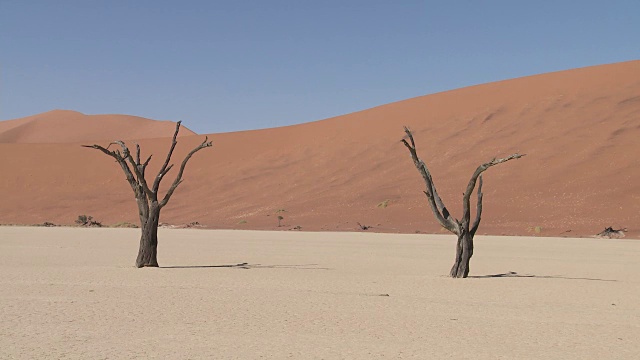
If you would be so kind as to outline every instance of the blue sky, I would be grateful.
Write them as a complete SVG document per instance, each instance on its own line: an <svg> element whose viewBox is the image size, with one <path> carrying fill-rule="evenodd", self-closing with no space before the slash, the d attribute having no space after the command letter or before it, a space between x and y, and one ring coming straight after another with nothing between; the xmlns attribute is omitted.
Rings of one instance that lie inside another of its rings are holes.
<svg viewBox="0 0 640 360"><path fill-rule="evenodd" d="M592 65L640 59L640 1L494 0L478 1L276 0L248 1L81 0L0 0L0 121L57 109L70 109L89 114L116 113L142 116L159 120L179 120L199 134L281 126L318 120L417 96L504 79Z"/></svg>

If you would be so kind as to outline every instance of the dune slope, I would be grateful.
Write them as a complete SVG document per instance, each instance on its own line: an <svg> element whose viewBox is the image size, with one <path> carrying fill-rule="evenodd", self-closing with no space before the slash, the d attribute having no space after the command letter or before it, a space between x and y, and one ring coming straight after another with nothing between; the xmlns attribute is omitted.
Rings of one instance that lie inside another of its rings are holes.
<svg viewBox="0 0 640 360"><path fill-rule="evenodd" d="M424 185L401 141L403 124L413 128L420 156L428 163L441 196L455 217L461 217L461 195L471 174L480 163L516 152L527 153L526 157L489 169L484 176L484 212L479 234L562 236L589 236L609 226L628 228L628 237L640 236L640 141L640 60L533 76L470 87L406 100L322 121L281 128L211 135L214 147L202 151L192 158L185 174L184 181L161 216L163 222L180 225L196 221L211 228L288 229L299 226L304 230L357 230L359 222L381 232L441 232L428 207L423 192ZM0 144L0 158L3 174L0 184L0 223L72 223L79 214L89 214L109 225L122 221L137 222L137 210L130 190L119 167L102 153L73 144L11 144ZM156 154L148 170L149 177L157 170L166 151L172 131L167 129L164 139L139 140L144 154ZM176 149L176 163L205 136L184 136ZM282 227L278 227L277 216L283 216Z"/></svg>

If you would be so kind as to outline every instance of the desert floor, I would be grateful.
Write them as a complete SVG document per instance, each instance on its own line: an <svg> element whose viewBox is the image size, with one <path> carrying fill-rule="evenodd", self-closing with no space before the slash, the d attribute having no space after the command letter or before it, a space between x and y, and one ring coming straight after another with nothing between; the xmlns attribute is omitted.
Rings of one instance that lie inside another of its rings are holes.
<svg viewBox="0 0 640 360"><path fill-rule="evenodd" d="M333 359L412 358L423 359L637 359L640 351L640 241L587 239L478 236L469 279L451 279L446 277L454 255L453 236L198 230L160 229L159 261L162 268L134 269L139 229L100 229L0 227L0 359Z"/></svg>

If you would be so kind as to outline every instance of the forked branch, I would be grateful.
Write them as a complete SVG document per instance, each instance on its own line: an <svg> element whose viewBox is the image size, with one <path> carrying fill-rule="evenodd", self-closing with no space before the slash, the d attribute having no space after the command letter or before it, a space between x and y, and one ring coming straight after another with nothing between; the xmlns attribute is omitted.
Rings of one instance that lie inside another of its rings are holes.
<svg viewBox="0 0 640 360"><path fill-rule="evenodd" d="M172 168L173 164L169 165L173 153L177 144L177 137L180 129L181 121L178 121L172 139L172 143L167 155L164 163L158 173L151 188L148 187L145 177L144 177L146 168L152 158L151 154L142 164L140 156L140 146L136 143L136 150L135 159L124 142L120 140L110 143L107 148L97 145L82 145L83 147L94 148L114 158L121 166L133 190L137 196L139 191L143 191L150 201L157 201L157 193L161 182L164 177ZM182 162L180 169L173 183L158 206L162 207L166 205L175 190L182 181L182 177L187 163L192 156L199 150L212 146L212 142L205 136L205 140L195 148L189 152ZM114 144L119 145L122 150L109 150L109 147ZM133 168L133 173L130 169Z"/></svg>
<svg viewBox="0 0 640 360"><path fill-rule="evenodd" d="M174 166L172 165L169 166L170 159L177 144L177 136L179 132L181 121L176 122L176 128L172 139L172 143L170 149L167 154L165 161L158 173L153 183L152 190L157 193L161 181L166 174Z"/></svg>
<svg viewBox="0 0 640 360"><path fill-rule="evenodd" d="M160 207L164 207L168 202L173 193L178 186L182 181L182 177L187 163L192 156L197 152L205 148L212 146L212 142L208 141L208 137L205 137L205 140L199 145L189 152L187 156L183 160L180 167L179 171L174 181L161 202L159 203Z"/></svg>
<svg viewBox="0 0 640 360"><path fill-rule="evenodd" d="M481 174L489 168L496 165L515 159L519 159L527 154L521 154L515 153L505 158L497 159L495 158L488 162L479 165L473 174L469 181L465 192L463 196L463 223L470 223L470 197L475 187L479 177L481 182ZM480 184L478 190L478 208L477 206L478 213L472 229L477 229L476 223L479 224L480 220L479 218L482 210L482 200L481 183ZM476 232L472 230L474 234Z"/></svg>
<svg viewBox="0 0 640 360"><path fill-rule="evenodd" d="M119 164L125 174L126 178L135 194L138 195L140 183L138 179L134 176L125 159L122 155L119 150L115 150L111 151L107 149L115 143L110 143L108 147L106 148L96 144L92 145L81 145L84 147L96 149L115 159ZM127 154L128 152L128 148L124 153Z"/></svg>
<svg viewBox="0 0 640 360"><path fill-rule="evenodd" d="M401 140L405 146L409 149L414 164L422 176L425 182L426 188L424 192L428 199L428 202L433 213L441 226L453 233L459 234L460 230L458 221L452 218L449 212L438 194L429 171L425 163L418 157L414 139L409 127L404 127L405 132L410 141L411 144L404 139Z"/></svg>
<svg viewBox="0 0 640 360"><path fill-rule="evenodd" d="M495 158L488 162L484 163L477 167L471 178L463 195L463 217L460 221L452 217L438 194L430 173L425 163L418 157L416 149L415 141L411 132L407 127L403 127L409 141L402 139L403 144L409 149L414 164L424 179L426 186L425 195L427 196L430 207L440 225L459 236L462 230L469 231L473 237L477 230L481 220L483 195L482 190L482 173L491 167L511 160L520 158L526 155L516 153L505 158L497 159ZM478 181L478 192L477 213L473 224L470 224L470 197L475 187Z"/></svg>

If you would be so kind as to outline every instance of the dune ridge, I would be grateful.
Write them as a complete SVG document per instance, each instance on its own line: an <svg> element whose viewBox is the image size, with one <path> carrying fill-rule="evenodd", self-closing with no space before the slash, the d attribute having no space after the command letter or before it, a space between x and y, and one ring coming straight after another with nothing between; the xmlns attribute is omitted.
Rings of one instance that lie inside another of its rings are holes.
<svg viewBox="0 0 640 360"><path fill-rule="evenodd" d="M461 195L474 168L484 161L518 152L528 154L525 158L492 168L485 173L483 221L477 233L494 235L591 236L610 226L628 229L627 237L640 237L640 141L640 60L512 79L413 98L334 118L287 127L209 135L214 147L198 153L190 162L182 184L160 217L162 222L176 224L199 223L209 228L288 229L347 231L359 230L358 222L380 232L441 232L425 201L421 179L401 142L403 124L413 129L420 155L428 164L440 194L454 216L460 217ZM88 214L108 225L122 221L137 222L136 204L120 169L108 157L94 150L80 148L78 143L0 143L0 157L4 174L0 183L0 224L34 224L46 221L71 225L79 214ZM137 139L145 154L155 154L147 174L155 172L169 145L170 129L160 139ZM175 153L175 163L205 137L183 134ZM283 227L278 227L277 215L284 216Z"/></svg>
<svg viewBox="0 0 640 360"><path fill-rule="evenodd" d="M175 127L175 121L157 121L135 116L125 115L86 115L77 111L65 110L53 110L44 113L17 119L0 122L0 143L72 143L86 141L111 140L119 139L126 140L164 137L171 136L172 132ZM184 127L181 131L181 136L196 134L192 131Z"/></svg>

